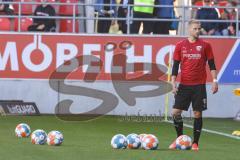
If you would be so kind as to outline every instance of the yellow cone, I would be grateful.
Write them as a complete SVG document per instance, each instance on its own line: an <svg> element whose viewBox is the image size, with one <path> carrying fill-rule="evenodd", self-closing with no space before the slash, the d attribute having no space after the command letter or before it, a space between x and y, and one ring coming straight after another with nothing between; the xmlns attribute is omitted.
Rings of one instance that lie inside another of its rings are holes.
<svg viewBox="0 0 240 160"><path fill-rule="evenodd" d="M240 131L239 131L235 134L238 136L240 136Z"/></svg>
<svg viewBox="0 0 240 160"><path fill-rule="evenodd" d="M233 131L232 135L236 136L240 136L240 129L239 131L237 130L235 131Z"/></svg>
<svg viewBox="0 0 240 160"><path fill-rule="evenodd" d="M235 90L234 88L234 93L236 96L240 96L240 88L236 88Z"/></svg>
<svg viewBox="0 0 240 160"><path fill-rule="evenodd" d="M236 136L238 131L233 131L232 135Z"/></svg>

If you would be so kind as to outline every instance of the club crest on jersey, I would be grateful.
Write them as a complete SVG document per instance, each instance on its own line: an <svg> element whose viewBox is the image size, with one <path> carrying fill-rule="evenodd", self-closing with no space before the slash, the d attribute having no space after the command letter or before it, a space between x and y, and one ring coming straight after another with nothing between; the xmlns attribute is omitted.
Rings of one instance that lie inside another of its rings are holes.
<svg viewBox="0 0 240 160"><path fill-rule="evenodd" d="M182 49L181 49L183 54L186 54L187 52L187 51L186 47L182 47Z"/></svg>
<svg viewBox="0 0 240 160"><path fill-rule="evenodd" d="M203 46L196 46L196 49L197 51L201 51L202 47Z"/></svg>

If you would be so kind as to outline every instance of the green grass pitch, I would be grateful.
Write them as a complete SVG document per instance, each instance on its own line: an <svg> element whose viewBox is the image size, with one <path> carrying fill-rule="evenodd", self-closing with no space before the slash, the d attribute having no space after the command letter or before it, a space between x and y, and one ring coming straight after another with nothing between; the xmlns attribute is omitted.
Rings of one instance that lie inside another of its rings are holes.
<svg viewBox="0 0 240 160"><path fill-rule="evenodd" d="M168 145L172 142L175 137L175 131L172 125L168 123L162 122L155 123L151 122L134 122L120 121L118 117L107 116L87 122L66 122L58 120L55 116L0 116L0 159L5 160L77 160L147 160L145 159L152 160L236 160L240 159L240 140L203 132L200 141L200 151L196 152L192 151L188 151L168 150ZM117 150L111 148L110 143L112 136L118 133L121 133L126 135L130 133L151 133L156 135L159 140L159 150L149 151L140 149L134 150L125 149ZM58 130L62 132L64 136L64 141L61 146L35 145L31 144L30 138L19 138L15 137L14 131L17 124L24 122L30 125L32 131L36 129L43 129L47 132L54 130ZM227 133L231 133L234 130L240 130L240 122L236 122L228 119L204 119L204 128L210 129ZM184 128L185 134L192 136L192 129Z"/></svg>

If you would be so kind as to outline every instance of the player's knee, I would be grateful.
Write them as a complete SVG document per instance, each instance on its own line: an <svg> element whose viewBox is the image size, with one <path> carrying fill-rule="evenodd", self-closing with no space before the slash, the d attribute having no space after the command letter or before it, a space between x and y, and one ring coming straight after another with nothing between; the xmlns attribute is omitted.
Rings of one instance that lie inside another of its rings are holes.
<svg viewBox="0 0 240 160"><path fill-rule="evenodd" d="M199 118L202 117L202 112L198 111L194 111L194 116L195 118Z"/></svg>
<svg viewBox="0 0 240 160"><path fill-rule="evenodd" d="M172 117L174 118L175 117L180 117L181 115L181 113L172 113Z"/></svg>
<svg viewBox="0 0 240 160"><path fill-rule="evenodd" d="M181 115L181 110L177 110L175 108L172 112L172 117L182 116Z"/></svg>
<svg viewBox="0 0 240 160"><path fill-rule="evenodd" d="M182 118L181 113L177 112L179 113L176 113L172 114L172 117L174 121L178 122L182 122Z"/></svg>

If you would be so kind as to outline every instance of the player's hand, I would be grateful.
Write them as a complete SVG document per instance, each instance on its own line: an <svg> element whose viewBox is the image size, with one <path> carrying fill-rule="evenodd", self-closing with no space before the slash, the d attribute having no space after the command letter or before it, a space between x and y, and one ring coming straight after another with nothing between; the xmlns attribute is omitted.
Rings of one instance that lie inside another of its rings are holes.
<svg viewBox="0 0 240 160"><path fill-rule="evenodd" d="M235 34L235 30L233 26L232 25L228 27L228 31L229 30L231 34Z"/></svg>
<svg viewBox="0 0 240 160"><path fill-rule="evenodd" d="M176 82L172 82L172 93L176 95L178 90Z"/></svg>
<svg viewBox="0 0 240 160"><path fill-rule="evenodd" d="M99 11L103 14L108 14L108 11L106 10L101 10Z"/></svg>
<svg viewBox="0 0 240 160"><path fill-rule="evenodd" d="M214 35L215 31L214 29L213 29L209 31L208 34L209 35Z"/></svg>
<svg viewBox="0 0 240 160"><path fill-rule="evenodd" d="M4 4L1 4L0 7L0 11L3 11L4 9Z"/></svg>
<svg viewBox="0 0 240 160"><path fill-rule="evenodd" d="M107 14L111 15L114 14L114 10L111 10L107 11Z"/></svg>
<svg viewBox="0 0 240 160"><path fill-rule="evenodd" d="M211 89L213 94L217 93L218 91L218 83L217 82L213 82L212 85L212 89Z"/></svg>
<svg viewBox="0 0 240 160"><path fill-rule="evenodd" d="M202 35L207 35L208 34L202 27L201 32Z"/></svg>
<svg viewBox="0 0 240 160"><path fill-rule="evenodd" d="M36 28L39 30L40 30L44 29L45 25L43 24L40 25Z"/></svg>

